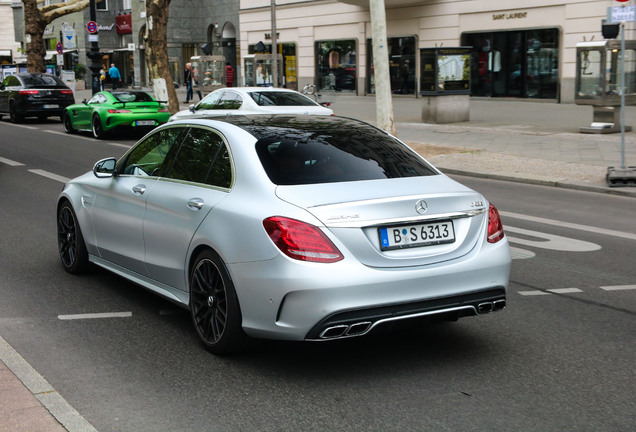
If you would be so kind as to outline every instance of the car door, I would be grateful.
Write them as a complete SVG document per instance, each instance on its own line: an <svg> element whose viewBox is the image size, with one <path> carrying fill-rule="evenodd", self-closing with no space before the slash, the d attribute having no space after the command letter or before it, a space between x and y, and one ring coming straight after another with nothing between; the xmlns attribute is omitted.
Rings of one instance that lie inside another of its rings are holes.
<svg viewBox="0 0 636 432"><path fill-rule="evenodd" d="M143 228L147 268L151 278L178 289L187 290L185 281L187 252L195 232L212 208L227 195L232 183L232 172L230 155L222 136L213 129L193 126L183 140L166 177L161 179L149 193Z"/></svg>
<svg viewBox="0 0 636 432"><path fill-rule="evenodd" d="M144 263L143 217L146 210L146 202L147 198L165 169L169 166L172 155L171 151L178 141L184 127L174 127L159 130L146 137L132 148L117 164L117 175L103 181L110 182L102 185L95 195L93 216L96 246L100 257L108 262L145 276L149 275Z"/></svg>
<svg viewBox="0 0 636 432"><path fill-rule="evenodd" d="M75 128L80 129L91 129L92 125L92 115L95 107L107 102L106 96L100 93L98 93L91 97L88 101L84 106L78 105L74 105L78 108L74 108L71 112L71 114Z"/></svg>
<svg viewBox="0 0 636 432"><path fill-rule="evenodd" d="M2 81L2 85L0 87L0 112L5 113L9 113L9 101L12 94L17 91L20 87L20 83L17 77L11 75L7 77Z"/></svg>

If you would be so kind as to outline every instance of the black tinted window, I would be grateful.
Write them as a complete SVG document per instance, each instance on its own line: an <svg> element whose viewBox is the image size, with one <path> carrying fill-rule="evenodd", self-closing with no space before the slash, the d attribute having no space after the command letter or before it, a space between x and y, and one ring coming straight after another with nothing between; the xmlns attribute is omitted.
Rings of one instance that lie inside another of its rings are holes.
<svg viewBox="0 0 636 432"><path fill-rule="evenodd" d="M34 75L25 75L22 79L26 88L41 88L45 87L56 88L67 88L63 81L56 77L51 75L36 74Z"/></svg>
<svg viewBox="0 0 636 432"><path fill-rule="evenodd" d="M125 158L118 162L117 171L122 174L145 176L163 176L165 171L169 168L169 154L171 149L177 140L183 129L181 128L167 128L158 131L151 135L135 146Z"/></svg>
<svg viewBox="0 0 636 432"><path fill-rule="evenodd" d="M363 127L355 129L339 128L307 131L294 130L286 131L281 129L275 136L263 138L257 142L256 149L262 164L272 182L281 185L311 184L421 176L436 175L434 169L407 147L389 136L371 127Z"/></svg>
<svg viewBox="0 0 636 432"><path fill-rule="evenodd" d="M210 130L193 128L185 138L176 156L168 177L175 179L193 182L211 184L229 188L231 176L231 171L229 163L229 157L223 158L225 147L222 138L218 135ZM219 160L217 165L217 160L220 154L223 160Z"/></svg>
<svg viewBox="0 0 636 432"><path fill-rule="evenodd" d="M118 101L123 102L150 102L154 100L148 93L142 92L110 92Z"/></svg>
<svg viewBox="0 0 636 432"><path fill-rule="evenodd" d="M260 106L314 106L318 105L310 99L298 93L290 92L284 92L268 91L266 92L250 92L250 95L255 102Z"/></svg>

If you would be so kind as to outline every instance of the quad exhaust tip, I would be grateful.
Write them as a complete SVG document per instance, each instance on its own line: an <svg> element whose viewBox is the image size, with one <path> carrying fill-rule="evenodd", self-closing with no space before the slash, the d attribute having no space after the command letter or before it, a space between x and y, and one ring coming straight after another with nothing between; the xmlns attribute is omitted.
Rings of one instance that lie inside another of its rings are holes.
<svg viewBox="0 0 636 432"><path fill-rule="evenodd" d="M499 299L501 300L496 300L492 302L486 302L478 304L477 308L478 314L484 314L492 312L499 311L504 309L506 305L506 301L503 299Z"/></svg>

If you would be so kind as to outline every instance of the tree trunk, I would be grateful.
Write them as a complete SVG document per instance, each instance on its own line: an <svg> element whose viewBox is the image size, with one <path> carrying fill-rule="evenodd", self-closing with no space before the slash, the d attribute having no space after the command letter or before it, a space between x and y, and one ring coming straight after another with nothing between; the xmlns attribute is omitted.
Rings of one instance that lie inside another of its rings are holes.
<svg viewBox="0 0 636 432"><path fill-rule="evenodd" d="M146 10L147 18L146 33L144 37L145 45L145 57L151 81L154 79L161 78L165 79L168 96L168 107L171 113L176 113L179 109L179 104L174 86L174 82L169 65L167 47L167 26L169 15L169 10L170 0L146 0Z"/></svg>
<svg viewBox="0 0 636 432"><path fill-rule="evenodd" d="M25 26L25 30L27 41L26 45L27 55L27 71L33 73L41 73L46 72L45 61L46 50L44 45L43 36L44 29L48 23L38 7L37 6L37 0L23 0L24 8Z"/></svg>

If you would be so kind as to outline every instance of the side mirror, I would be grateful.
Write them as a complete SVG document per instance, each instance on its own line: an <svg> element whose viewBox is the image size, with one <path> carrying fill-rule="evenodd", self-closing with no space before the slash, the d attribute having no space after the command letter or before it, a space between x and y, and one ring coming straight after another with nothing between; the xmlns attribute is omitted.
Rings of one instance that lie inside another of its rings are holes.
<svg viewBox="0 0 636 432"><path fill-rule="evenodd" d="M82 102L83 104L87 104L87 99L83 99Z"/></svg>
<svg viewBox="0 0 636 432"><path fill-rule="evenodd" d="M95 164L93 168L93 174L98 178L107 178L115 176L115 171L116 159L113 157L110 158L102 159Z"/></svg>
<svg viewBox="0 0 636 432"><path fill-rule="evenodd" d="M190 112L194 113L196 110L196 106L193 104L191 104L188 108Z"/></svg>

